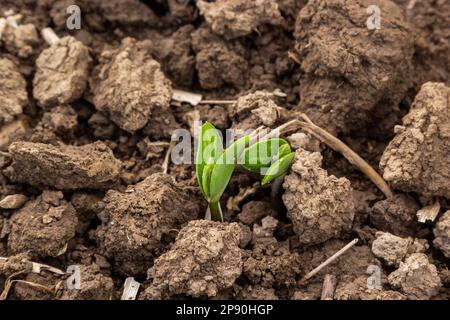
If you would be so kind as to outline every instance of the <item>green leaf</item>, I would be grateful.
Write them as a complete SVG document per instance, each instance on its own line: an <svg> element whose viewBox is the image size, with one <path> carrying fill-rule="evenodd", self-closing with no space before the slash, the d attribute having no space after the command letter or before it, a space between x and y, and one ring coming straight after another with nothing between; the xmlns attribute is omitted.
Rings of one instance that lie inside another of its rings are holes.
<svg viewBox="0 0 450 320"><path fill-rule="evenodd" d="M223 144L221 136L216 128L211 124L211 123L207 122L200 127L198 146L196 156L196 168L197 180L203 194L207 199L208 195L205 191L205 186L203 183L203 174L205 166L212 163L222 154L223 150Z"/></svg>
<svg viewBox="0 0 450 320"><path fill-rule="evenodd" d="M281 159L282 158L290 153L291 153L291 149L288 143L281 145L278 151L277 159Z"/></svg>
<svg viewBox="0 0 450 320"><path fill-rule="evenodd" d="M210 186L211 174L213 169L215 165L216 164L212 163L206 165L203 170L202 181L201 185L203 189L202 188L205 197L207 200L210 196Z"/></svg>
<svg viewBox="0 0 450 320"><path fill-rule="evenodd" d="M216 161L211 173L209 193L209 202L217 202L220 198L225 190L228 184L232 174L236 166L237 159L245 149L249 142L249 136L244 136L236 141L227 148Z"/></svg>
<svg viewBox="0 0 450 320"><path fill-rule="evenodd" d="M288 170L291 164L295 154L296 153L292 152L279 159L274 163L270 167L267 171L262 181L262 185L266 185L267 184L273 180L287 173Z"/></svg>
<svg viewBox="0 0 450 320"><path fill-rule="evenodd" d="M276 139L270 139L259 142L251 146L245 150L244 156L243 167L250 171L255 172L261 172L261 169L270 167L270 166L274 160L274 156L278 154L279 155L280 150L286 150L286 146L289 151L286 153L290 152L290 148L286 140L278 138Z"/></svg>

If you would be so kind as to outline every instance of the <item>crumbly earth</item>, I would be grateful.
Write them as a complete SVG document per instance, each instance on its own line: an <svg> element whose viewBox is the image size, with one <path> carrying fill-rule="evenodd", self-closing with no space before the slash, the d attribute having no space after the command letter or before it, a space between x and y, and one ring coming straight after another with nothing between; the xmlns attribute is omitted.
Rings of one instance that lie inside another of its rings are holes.
<svg viewBox="0 0 450 320"><path fill-rule="evenodd" d="M253 226L254 223L258 222L261 218L269 216L276 216L276 211L271 207L269 203L262 201L252 201L243 205L241 211L238 215L239 220L246 225Z"/></svg>
<svg viewBox="0 0 450 320"><path fill-rule="evenodd" d="M28 23L30 24L20 24L16 27L12 27L11 25L7 24L2 36L2 40L4 41L5 47L10 53L15 54L20 58L28 58L33 55L36 49L40 42L39 38L38 33L34 24Z"/></svg>
<svg viewBox="0 0 450 320"><path fill-rule="evenodd" d="M28 103L28 98L26 88L26 81L20 73L15 63L7 58L0 58L0 126L15 119L15 117L22 113L23 109Z"/></svg>
<svg viewBox="0 0 450 320"><path fill-rule="evenodd" d="M243 267L241 250L239 246L242 235L241 228L235 223L228 224L202 220L196 220L191 222L180 231L174 244L169 251L157 258L153 266L148 271L148 277L151 281L151 285L146 290L145 294L146 298L164 298L181 294L194 297L214 297L222 290L231 287L236 279L241 275Z"/></svg>
<svg viewBox="0 0 450 320"><path fill-rule="evenodd" d="M435 238L433 241L433 245L439 249L440 249L443 254L448 258L450 258L450 210L444 213L437 223L433 231Z"/></svg>
<svg viewBox="0 0 450 320"><path fill-rule="evenodd" d="M339 300L406 300L406 296L396 291L390 290L379 290L375 288L371 289L367 287L367 276L361 276L353 280L338 285L335 292L334 299Z"/></svg>
<svg viewBox="0 0 450 320"><path fill-rule="evenodd" d="M63 137L73 137L78 124L77 118L78 116L76 112L72 107L68 106L58 106L53 108L51 112L45 112L42 117L40 125L43 129L49 130Z"/></svg>
<svg viewBox="0 0 450 320"><path fill-rule="evenodd" d="M0 107L0 293L4 290L6 278L19 271L13 278L30 282L14 282L6 299L121 299L125 278L132 276L141 284L138 299L320 299L325 275L334 275L337 281L334 299L450 299L450 280L448 248L448 162L446 98L450 84L449 48L450 20L450 1L370 0L152 0L0 0L0 70ZM207 205L198 188L194 165L169 163L165 175L163 165L174 129L187 129L195 136L195 121L209 121L223 132L228 128L251 129L262 126L274 128L298 117L300 112L306 112L315 123L335 134L383 175L380 161L384 151L400 171L400 184L388 180L395 196L386 199L373 183L342 156L302 130L282 134L301 156L280 185L260 186L260 176L237 168L221 200L225 224L202 221ZM65 271L69 265L81 266L82 290L74 292L67 287L66 278L44 269L38 274L31 271L31 261L46 264ZM304 276L357 237L359 243L307 281ZM202 95L204 101L197 105L171 100L171 87ZM418 223L417 210L438 201L441 208L434 222ZM67 7L74 4L81 8L81 29L67 29ZM381 29L368 30L368 5L378 5L381 10ZM51 27L62 40L51 48L39 34L44 27ZM381 276L381 290L370 289L367 282L374 269ZM18 28L2 24L10 14L17 18ZM47 192L55 193L55 199L38 200ZM123 107L128 106L137 116L129 118ZM412 132L415 140L402 139L404 132ZM58 219L61 205L69 212ZM165 102L152 108L153 98ZM146 81L145 76L155 75L155 81ZM412 124L401 123L405 114ZM43 75L37 84L32 79ZM101 110L95 103L101 98Z"/></svg>
<svg viewBox="0 0 450 320"><path fill-rule="evenodd" d="M244 56L243 50L238 44L236 47L228 43L210 32L207 27L196 29L192 34L192 47L196 55L196 69L198 74L200 86L204 89L216 89L225 85L229 85L237 87L244 87L246 82L245 78L248 72L249 65Z"/></svg>
<svg viewBox="0 0 450 320"><path fill-rule="evenodd" d="M398 266L401 261L406 257L409 248L413 240L410 238L403 238L395 236L389 233L381 232L377 232L376 235L377 238L373 241L372 246L372 251L374 254L388 265Z"/></svg>
<svg viewBox="0 0 450 320"><path fill-rule="evenodd" d="M114 287L113 280L109 277L102 274L99 267L95 264L86 266L84 265L79 266L80 270L80 289L71 289L67 287L67 282L64 282L64 286L63 291L60 297L61 300L109 300L112 298L114 291Z"/></svg>
<svg viewBox="0 0 450 320"><path fill-rule="evenodd" d="M413 236L418 228L418 224L416 214L420 207L413 198L403 194L395 194L393 197L376 202L371 211L370 212L370 222L377 228L381 230L386 231L398 236Z"/></svg>
<svg viewBox="0 0 450 320"><path fill-rule="evenodd" d="M396 135L384 152L379 165L383 171L383 176L392 186L405 192L412 191L428 196L442 196L450 199L450 186L448 182L450 178L450 88L442 83L428 83L424 84L415 99L410 111L403 119L403 126L396 126Z"/></svg>
<svg viewBox="0 0 450 320"><path fill-rule="evenodd" d="M351 230L355 212L350 182L344 178L338 178L328 174L325 170L321 168L322 156L317 152L311 153L302 149L297 149L290 174L286 177L283 186L285 192L283 195L283 201L288 211L287 214L292 221L294 227L294 231L298 234L300 243L305 244L318 244L324 242L329 239L338 237Z"/></svg>
<svg viewBox="0 0 450 320"><path fill-rule="evenodd" d="M70 103L82 97L86 87L92 60L89 53L89 49L81 42L70 36L63 38L55 44L42 52L36 61L36 73L33 80L33 96L43 108L49 108L58 105L62 105Z"/></svg>
<svg viewBox="0 0 450 320"><path fill-rule="evenodd" d="M244 290L243 290L238 294L237 298L243 300L278 300L278 298L275 293L275 290L258 286L249 286Z"/></svg>
<svg viewBox="0 0 450 320"><path fill-rule="evenodd" d="M28 198L27 196L20 194L16 194L12 195L9 195L4 198L0 201L0 208L5 209L18 209L20 208L27 202Z"/></svg>
<svg viewBox="0 0 450 320"><path fill-rule="evenodd" d="M216 0L212 2L197 0L196 4L212 31L217 34L227 39L235 38L247 35L257 30L258 26L262 24L270 24L276 26L280 26L284 22L277 2L269 0Z"/></svg>
<svg viewBox="0 0 450 320"><path fill-rule="evenodd" d="M93 102L98 110L108 113L112 121L116 123L122 129L132 133L144 127L150 120L153 112L159 109L163 111L168 111L172 93L171 83L162 72L159 63L151 57L149 47L150 43L145 41L139 42L131 38L126 38L122 42L120 47L110 50L105 50L100 57L100 63L93 72L93 76L90 81L90 85L93 95Z"/></svg>
<svg viewBox="0 0 450 320"><path fill-rule="evenodd" d="M244 262L243 269L243 273L249 280L252 285L259 285L265 288L295 287L297 276L298 278L300 260L298 254L290 251L288 240L284 242L279 242L272 236L262 237L257 239L250 256Z"/></svg>
<svg viewBox="0 0 450 320"><path fill-rule="evenodd" d="M170 175L158 173L150 176L138 184L129 186L125 192L121 192L113 190L108 191L103 201L104 207L99 216L102 222L95 234L100 252L113 261L115 271L128 275L142 275L152 263L153 259L163 252L166 247L172 242L181 226L197 217L199 213L199 207L195 197L189 190L177 184Z"/></svg>
<svg viewBox="0 0 450 320"><path fill-rule="evenodd" d="M276 102L276 94L265 91L255 91L255 92L239 97L233 106L232 115L234 121L233 128L243 130L253 130L262 125L267 127L271 127L280 119L283 108L279 107Z"/></svg>
<svg viewBox="0 0 450 320"><path fill-rule="evenodd" d="M30 261L31 257L29 253L22 252L16 255L9 255L6 261L0 259L0 277L9 277L14 274L22 271L31 272L32 268Z"/></svg>
<svg viewBox="0 0 450 320"><path fill-rule="evenodd" d="M73 146L61 144L57 146L39 143L23 142L14 142L9 148L9 152L11 156L12 160L11 166L7 168L4 172L11 180L22 183L38 186L50 186L60 190L93 189L105 189L114 186L119 176L121 167L121 162L115 158L110 149L103 142L98 142L82 146Z"/></svg>
<svg viewBox="0 0 450 320"><path fill-rule="evenodd" d="M400 263L400 267L389 275L388 279L390 285L394 288L398 289L410 299L429 299L437 294L442 284L437 271L436 266L431 263L426 255L422 253L416 253L407 257L405 261Z"/></svg>
<svg viewBox="0 0 450 320"><path fill-rule="evenodd" d="M300 109L305 111L314 121L334 132L347 132L361 128L378 113L386 114L386 105L393 111L412 84L414 44L411 28L403 16L401 9L389 0L376 1L382 13L381 29L369 30L367 24L368 16L366 9L373 3L369 0L314 0L307 3L297 15L295 35L295 49L302 73L300 79Z"/></svg>
<svg viewBox="0 0 450 320"><path fill-rule="evenodd" d="M23 252L28 252L35 257L56 257L62 254L66 251L69 240L74 237L77 223L77 218L75 210L70 203L63 199L63 193L59 191L44 191L39 197L34 200L29 201L24 207L13 214L10 219L11 229L8 238L8 248L11 253L16 254Z"/></svg>

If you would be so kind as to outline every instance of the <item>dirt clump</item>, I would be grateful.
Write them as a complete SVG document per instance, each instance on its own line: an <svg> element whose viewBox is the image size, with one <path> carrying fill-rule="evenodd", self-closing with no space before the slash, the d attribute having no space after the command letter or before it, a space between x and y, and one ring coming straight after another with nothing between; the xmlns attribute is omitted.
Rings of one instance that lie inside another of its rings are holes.
<svg viewBox="0 0 450 320"><path fill-rule="evenodd" d="M8 23L2 35L2 40L4 43L6 50L11 53L16 55L20 58L24 59L28 58L33 55L40 41L36 27L30 23L28 24L20 24L16 27L14 27L9 24Z"/></svg>
<svg viewBox="0 0 450 320"><path fill-rule="evenodd" d="M135 275L144 274L154 259L168 247L175 237L177 232L185 223L196 218L200 209L196 197L189 189L177 184L171 176L161 173L157 173L150 176L138 184L129 186L125 192L109 190L103 200L104 208L99 214L102 224L95 233L100 252L113 261L116 272L128 275Z"/></svg>
<svg viewBox="0 0 450 320"><path fill-rule="evenodd" d="M261 238L272 237L279 223L279 221L271 216L266 216L261 220L261 224L257 224L255 223L253 227L253 233L255 238L257 239Z"/></svg>
<svg viewBox="0 0 450 320"><path fill-rule="evenodd" d="M28 97L26 89L26 84L25 80L14 63L10 60L6 58L1 58L0 61L0 125L10 122L23 112L23 108L28 104Z"/></svg>
<svg viewBox="0 0 450 320"><path fill-rule="evenodd" d="M10 145L9 150L12 160L10 167L6 168L3 172L12 180L21 183L25 183L36 186L46 185L61 190L92 189L105 189L114 186L117 182L121 167L121 162L115 158L110 149L103 142L98 142L82 146L73 146L62 144L55 146L41 143L23 142L16 142Z"/></svg>
<svg viewBox="0 0 450 320"><path fill-rule="evenodd" d="M80 265L80 289L71 289L67 288L67 282L64 282L64 286L63 291L59 298L61 300L108 300L112 298L114 291L114 285L111 278L102 274L99 267L95 264L90 265Z"/></svg>
<svg viewBox="0 0 450 320"><path fill-rule="evenodd" d="M13 214L10 219L11 229L8 238L8 248L12 253L29 252L35 257L55 257L64 253L67 248L68 241L74 237L77 223L77 218L75 210L71 204L63 199L63 194L59 191L44 191L41 195L34 200L29 201L24 207Z"/></svg>
<svg viewBox="0 0 450 320"><path fill-rule="evenodd" d="M244 261L243 269L243 273L249 280L252 285L258 285L267 288L291 288L295 287L299 271L299 257L297 253L290 251L289 245L289 241L279 242L272 236L263 235L263 237L259 236L254 245L253 249L249 258Z"/></svg>
<svg viewBox="0 0 450 320"><path fill-rule="evenodd" d="M389 232L401 237L413 236L419 225L417 221L416 213L420 208L416 201L410 196L403 194L395 194L395 196L376 202L370 211L370 221L377 229Z"/></svg>
<svg viewBox="0 0 450 320"><path fill-rule="evenodd" d="M0 277L9 277L14 274L20 272L32 272L32 264L29 262L31 258L31 254L24 252L13 255L8 256L6 261L0 258Z"/></svg>
<svg viewBox="0 0 450 320"><path fill-rule="evenodd" d="M275 216L276 212L270 205L270 203L263 201L252 201L243 205L241 212L238 215L239 220L243 223L250 226L259 221L262 217L267 216Z"/></svg>
<svg viewBox="0 0 450 320"><path fill-rule="evenodd" d="M417 299L421 300L430 298L437 294L442 284L435 265L431 264L425 254L421 253L415 253L407 257L405 261L400 263L400 267L395 271L388 275L388 280L390 285L394 288L398 289L410 299Z"/></svg>
<svg viewBox="0 0 450 320"><path fill-rule="evenodd" d="M76 111L72 107L68 106L58 106L53 108L50 112L45 112L39 125L40 128L49 130L62 137L68 138L73 136L78 124Z"/></svg>
<svg viewBox="0 0 450 320"><path fill-rule="evenodd" d="M299 237L299 242L306 245L317 244L324 242L329 239L338 237L347 232L351 229L355 213L350 182L345 178L337 178L331 175L328 175L327 171L321 168L322 156L319 152L311 153L302 149L297 149L295 155L291 172L285 179L283 186L285 192L282 197L285 205L288 211L287 214L293 223L294 230Z"/></svg>
<svg viewBox="0 0 450 320"><path fill-rule="evenodd" d="M89 49L81 42L70 36L61 39L50 47L42 51L36 62L36 72L33 81L33 94L36 100L38 100L40 106L47 108L55 106L68 104L82 97L86 87L92 60L89 53Z"/></svg>
<svg viewBox="0 0 450 320"><path fill-rule="evenodd" d="M448 182L450 178L450 125L450 88L442 83L429 83L424 84L417 95L409 112L403 119L403 126L396 126L396 135L384 152L380 162L384 179L394 187L406 192L413 191L426 196L442 196L450 199L450 186Z"/></svg>
<svg viewBox="0 0 450 320"><path fill-rule="evenodd" d="M375 288L368 288L367 281L367 276L360 276L354 280L338 284L335 292L334 299L339 300L406 300L406 296L396 291L390 290L379 290Z"/></svg>
<svg viewBox="0 0 450 320"><path fill-rule="evenodd" d="M373 254L382 260L388 265L392 266L398 266L400 262L404 259L408 252L409 247L412 243L412 238L404 238L398 237L389 233L377 232L376 235L377 238L373 241L372 246L372 250Z"/></svg>
<svg viewBox="0 0 450 320"><path fill-rule="evenodd" d="M114 123L122 129L132 133L144 127L151 119L152 114L157 110L164 112L169 112L170 103L172 95L172 86L161 70L160 65L151 55L151 42L147 41L139 42L132 38L125 38L118 48L104 50L99 59L99 64L94 69L90 84L93 95L93 102L97 110L106 112Z"/></svg>
<svg viewBox="0 0 450 320"><path fill-rule="evenodd" d="M168 37L165 37L159 41L152 48L155 52L155 54L162 65L165 73L173 82L175 84L186 87L193 85L195 74L195 57L192 51L191 44L191 34L196 29L191 25L184 25L178 29Z"/></svg>
<svg viewBox="0 0 450 320"><path fill-rule="evenodd" d="M259 286L247 286L245 289L240 292L239 293L236 297L237 299L242 300L277 300L279 299L276 294L274 289L270 288L266 288Z"/></svg>
<svg viewBox="0 0 450 320"><path fill-rule="evenodd" d="M386 112L384 106L389 105L393 111L412 85L414 43L411 28L404 18L401 9L389 0L377 1L382 13L382 28L375 30L369 30L367 24L368 15L365 10L373 3L366 0L361 1L345 0L314 0L307 3L298 14L295 33L295 48L302 72L300 78L300 109L305 111L318 124L334 132L347 132L361 128L373 117L373 113Z"/></svg>
<svg viewBox="0 0 450 320"><path fill-rule="evenodd" d="M437 223L433 231L435 238L433 241L433 245L437 248L448 258L450 258L450 210L444 213Z"/></svg>
<svg viewBox="0 0 450 320"><path fill-rule="evenodd" d="M269 127L271 127L280 119L283 108L279 107L276 102L276 97L274 93L263 91L255 91L255 92L244 95L238 98L232 108L231 115L234 121L233 128L244 130L253 130L262 125Z"/></svg>
<svg viewBox="0 0 450 320"><path fill-rule="evenodd" d="M245 58L245 50L242 46L228 43L212 33L206 28L199 28L192 33L192 47L196 55L196 64L195 64L200 85L204 89L217 89L226 86L230 86L239 88L245 86L247 80L246 77L249 67L247 60Z"/></svg>
<svg viewBox="0 0 450 320"><path fill-rule="evenodd" d="M169 251L165 253L155 260L153 267L148 270L148 276L151 281L151 286L147 288L145 294L147 298L166 298L179 294L195 297L215 297L220 291L232 286L235 281L242 273L242 253L239 247L242 234L241 228L235 223L220 223L203 220L196 220L191 222L180 231L174 244Z"/></svg>
<svg viewBox="0 0 450 320"><path fill-rule="evenodd" d="M16 209L20 208L25 204L28 199L28 197L24 195L20 194L15 194L13 195L9 195L4 198L0 201L0 208L5 209Z"/></svg>
<svg viewBox="0 0 450 320"><path fill-rule="evenodd" d="M239 37L245 36L257 30L258 26L265 24L280 26L283 22L277 1L265 0L217 0L213 2L209 2L201 0L197 0L196 4L212 31L217 34L227 39L231 39Z"/></svg>

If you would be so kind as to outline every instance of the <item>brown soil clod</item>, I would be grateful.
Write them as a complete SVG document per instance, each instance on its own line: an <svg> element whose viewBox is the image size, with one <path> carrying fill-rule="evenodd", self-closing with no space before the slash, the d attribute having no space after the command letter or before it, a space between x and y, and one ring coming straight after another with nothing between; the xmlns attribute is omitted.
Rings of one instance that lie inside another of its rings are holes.
<svg viewBox="0 0 450 320"><path fill-rule="evenodd" d="M201 14L204 15L206 21L214 33L229 39L235 38L247 35L256 30L262 24L271 24L277 26L281 25L283 21L277 2L269 0L217 0L213 2L209 2L201 0L197 0L196 4L199 9Z"/></svg>
<svg viewBox="0 0 450 320"><path fill-rule="evenodd" d="M222 290L231 287L235 280L242 274L242 254L239 245L242 236L241 229L236 223L228 224L202 220L197 220L191 222L179 232L175 243L169 251L157 258L153 266L148 272L149 279L152 281L150 287L146 289L145 294L146 298L164 298L182 294L195 297L207 296L214 297Z"/></svg>
<svg viewBox="0 0 450 320"><path fill-rule="evenodd" d="M89 49L80 42L71 36L67 36L62 39L43 51L36 61L36 66L37 70L33 80L33 95L42 107L48 108L57 105L64 105L81 98L86 88L89 72L92 61L89 53Z"/></svg>
<svg viewBox="0 0 450 320"><path fill-rule="evenodd" d="M22 114L23 109L28 103L28 99L25 80L18 70L16 65L10 60L6 58L0 58L0 125L14 120L16 116Z"/></svg>
<svg viewBox="0 0 450 320"><path fill-rule="evenodd" d="M52 191L45 191L35 200L29 201L24 207L13 214L11 218L11 230L8 239L8 248L12 253L29 252L36 257L57 257L65 252L69 240L74 237L77 223L77 218L75 210L71 204L64 200L62 192Z"/></svg>
<svg viewBox="0 0 450 320"><path fill-rule="evenodd" d="M67 288L67 284L65 283L59 298L62 300L108 300L112 298L114 285L111 278L102 274L98 266L94 264L88 266L84 265L80 265L80 289Z"/></svg>
<svg viewBox="0 0 450 320"><path fill-rule="evenodd" d="M13 160L10 167L5 170L5 174L14 181L37 186L50 186L62 190L91 189L105 189L114 186L117 182L121 167L121 162L114 157L111 151L104 143L100 142L82 146L72 146L61 144L57 146L39 143L23 142L15 142L9 148L9 152Z"/></svg>
<svg viewBox="0 0 450 320"><path fill-rule="evenodd" d="M98 110L106 112L119 127L130 132L134 132L144 127L150 120L152 115L157 111L170 113L169 107L172 96L172 88L171 83L162 72L159 63L151 57L149 42L138 42L131 38L126 38L122 42L120 47L112 50L105 50L100 57L100 63L94 70L94 74L90 81L91 89L94 95L93 102Z"/></svg>
<svg viewBox="0 0 450 320"><path fill-rule="evenodd" d="M321 168L322 156L318 153L311 153L301 149L297 149L296 153L290 174L285 179L283 186L285 190L283 197L283 201L288 211L287 215L293 222L294 230L299 236L300 243L309 245L321 243L329 239L340 236L347 232L351 229L355 213L350 182L346 179L328 175L326 171Z"/></svg>
<svg viewBox="0 0 450 320"><path fill-rule="evenodd" d="M129 275L142 275L152 263L153 259L159 255L173 240L181 226L191 220L196 218L200 210L195 196L193 197L190 191L175 183L172 177L166 174L158 173L150 176L140 183L128 187L124 193L113 190L108 191L104 199L104 209L98 214L103 224L94 232L99 246L100 252L113 261L116 272Z"/></svg>
<svg viewBox="0 0 450 320"><path fill-rule="evenodd" d="M377 1L382 13L382 26L379 30L369 31L366 24L367 19L366 8L372 3L368 1L338 0L314 0L307 3L298 14L295 33L295 50L301 63L300 92L300 109L309 115L316 123L332 132L348 132L362 128L377 113L386 114L386 106L393 107L398 104L412 84L414 42L411 28L403 16L400 8L388 0Z"/></svg>
<svg viewBox="0 0 450 320"><path fill-rule="evenodd" d="M450 178L450 125L450 88L441 83L426 83L422 87L415 100L408 115L403 120L403 126L396 127L396 135L384 152L380 165L383 171L383 176L394 187L406 192L413 191L425 195L443 196L450 199L450 187L448 182Z"/></svg>
<svg viewBox="0 0 450 320"><path fill-rule="evenodd" d="M392 197L375 203L370 212L370 220L373 225L379 229L392 233L398 236L413 236L419 224L418 225L416 214L419 209L419 206L413 198L404 194L397 194Z"/></svg>
<svg viewBox="0 0 450 320"><path fill-rule="evenodd" d="M450 129L449 1L374 0L0 0L0 269L0 299L71 300L148 299L219 299L392 300L418 299L449 300L450 214ZM250 137L250 146L262 140L283 137L296 155L287 173L264 187L259 176L238 166L221 198L225 223L201 220L207 207L198 186L195 163L171 163L173 152L194 160L200 124L210 121L222 134L243 129ZM190 130L191 136L172 141L175 129ZM77 25L77 12L69 13L74 4L81 9L81 29ZM80 269L81 282L74 281L77 265Z"/></svg>
<svg viewBox="0 0 450 320"><path fill-rule="evenodd" d="M450 258L450 211L446 211L439 220L436 225L434 229L434 234L435 238L433 241L433 245L439 249L440 249L443 254L448 258Z"/></svg>
<svg viewBox="0 0 450 320"><path fill-rule="evenodd" d="M406 258L405 262L401 262L399 269L391 273L388 278L391 286L398 289L410 299L429 299L439 292L438 291L442 285L436 267L430 263L428 257L422 253L415 253Z"/></svg>

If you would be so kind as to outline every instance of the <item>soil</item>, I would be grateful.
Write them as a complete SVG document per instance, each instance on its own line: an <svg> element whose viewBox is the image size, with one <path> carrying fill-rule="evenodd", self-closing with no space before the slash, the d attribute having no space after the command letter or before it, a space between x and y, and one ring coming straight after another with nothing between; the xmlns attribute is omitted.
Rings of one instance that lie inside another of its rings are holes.
<svg viewBox="0 0 450 320"><path fill-rule="evenodd" d="M6 299L121 299L125 278L132 277L142 285L136 299L320 299L325 274L337 277L334 299L450 299L450 2L442 0L428 1L391 0L198 0L194 1L86 0L2 0L0 19L12 14L18 25L7 23L0 31L0 293L8 281L15 280ZM207 205L197 185L194 165L168 163L166 172L165 159L174 129L184 129L195 134L195 121L211 121L219 130L273 128L298 117L300 112L347 144L382 176L394 193L388 198L347 159L301 129L286 136L296 155L290 170L277 187L261 187L259 176L237 169L222 198L225 223L203 220ZM175 88L201 94L204 100L227 100L233 103L202 103L195 106L171 99ZM358 243L310 279L304 276L355 238ZM67 6L75 4L81 8L81 29L67 29ZM417 210L436 203L440 209L434 221L418 222ZM374 4L381 9L381 28L369 29L367 7ZM67 268L74 265L80 268L81 281L78 290L69 286ZM39 31L50 26L60 39L52 45L45 42ZM379 270L379 288L368 286L369 270ZM50 266L37 270L35 262Z"/></svg>

